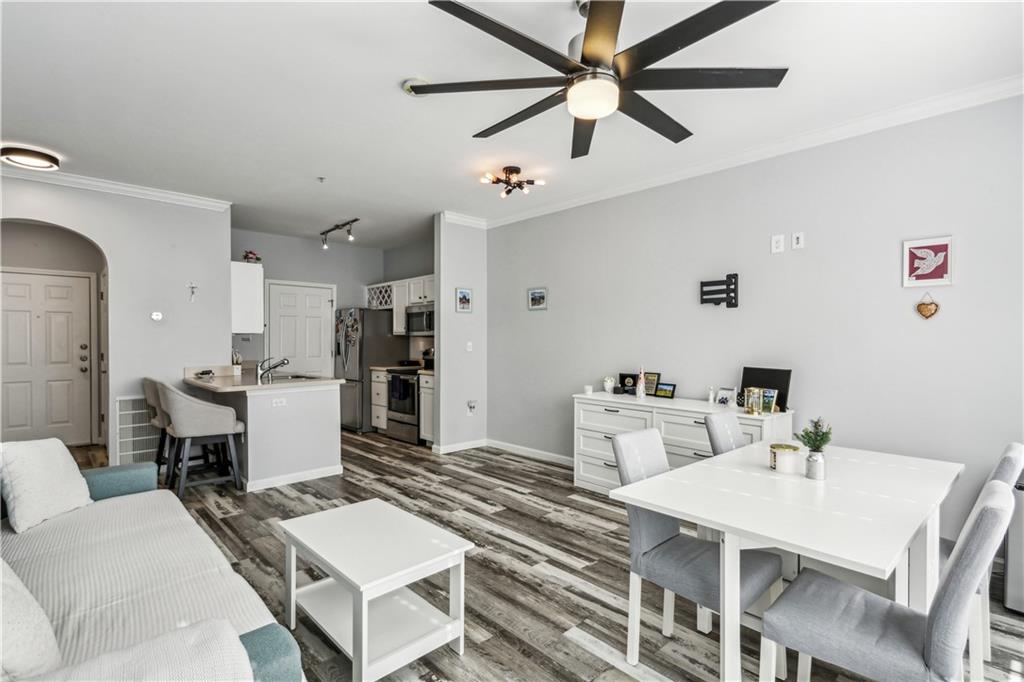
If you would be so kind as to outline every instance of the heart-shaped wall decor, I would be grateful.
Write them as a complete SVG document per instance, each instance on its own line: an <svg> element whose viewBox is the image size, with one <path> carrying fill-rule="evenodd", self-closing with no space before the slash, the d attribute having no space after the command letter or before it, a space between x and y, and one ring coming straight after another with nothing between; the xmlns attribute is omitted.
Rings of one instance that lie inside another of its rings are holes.
<svg viewBox="0 0 1024 682"><path fill-rule="evenodd" d="M925 319L929 319L937 313L939 309L939 305L933 301L923 302L917 304L916 309L919 314Z"/></svg>

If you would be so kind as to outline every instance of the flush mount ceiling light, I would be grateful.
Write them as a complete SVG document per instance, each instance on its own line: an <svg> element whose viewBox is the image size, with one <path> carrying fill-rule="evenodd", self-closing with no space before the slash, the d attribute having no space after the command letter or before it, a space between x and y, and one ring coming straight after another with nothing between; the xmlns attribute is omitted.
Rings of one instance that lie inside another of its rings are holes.
<svg viewBox="0 0 1024 682"><path fill-rule="evenodd" d="M58 171L61 163L57 156L40 150L14 146L3 146L0 150L0 159L7 164L20 168L43 171Z"/></svg>
<svg viewBox="0 0 1024 682"><path fill-rule="evenodd" d="M356 240L352 232L352 225L361 219L357 217L335 225L319 233L321 237L322 249L326 250L329 249L328 236L332 232L343 229L347 229L347 238L350 242Z"/></svg>
<svg viewBox="0 0 1024 682"><path fill-rule="evenodd" d="M538 179L524 179L520 177L521 173L520 167L516 166L507 166L502 169L503 177L498 177L489 172L484 174L480 179L481 184L502 184L506 186L499 192L499 197L503 199L508 197L514 190L519 189L525 194L529 194L530 190L530 186L542 186L546 184L544 180Z"/></svg>
<svg viewBox="0 0 1024 682"><path fill-rule="evenodd" d="M613 74L599 71L591 71L574 78L569 86L566 95L568 112L577 119L594 120L603 118L615 112L619 105L619 91L618 80Z"/></svg>

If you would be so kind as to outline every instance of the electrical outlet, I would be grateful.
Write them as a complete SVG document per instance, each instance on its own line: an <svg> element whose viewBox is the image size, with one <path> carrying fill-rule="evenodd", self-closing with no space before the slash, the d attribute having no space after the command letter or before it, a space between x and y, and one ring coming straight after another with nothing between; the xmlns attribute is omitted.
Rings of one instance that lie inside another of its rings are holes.
<svg viewBox="0 0 1024 682"><path fill-rule="evenodd" d="M794 250L803 249L805 245L805 240L803 232L794 232L791 236L791 248Z"/></svg>
<svg viewBox="0 0 1024 682"><path fill-rule="evenodd" d="M272 400L272 407L281 407L287 405L286 398L276 398Z"/></svg>
<svg viewBox="0 0 1024 682"><path fill-rule="evenodd" d="M466 351L468 352L472 352L473 350L473 344L471 341L467 341L466 346Z"/></svg>
<svg viewBox="0 0 1024 682"><path fill-rule="evenodd" d="M240 338L241 342L246 343L251 343L253 337L249 336L241 336Z"/></svg>
<svg viewBox="0 0 1024 682"><path fill-rule="evenodd" d="M771 236L771 254L777 254L785 252L785 234L777 234Z"/></svg>

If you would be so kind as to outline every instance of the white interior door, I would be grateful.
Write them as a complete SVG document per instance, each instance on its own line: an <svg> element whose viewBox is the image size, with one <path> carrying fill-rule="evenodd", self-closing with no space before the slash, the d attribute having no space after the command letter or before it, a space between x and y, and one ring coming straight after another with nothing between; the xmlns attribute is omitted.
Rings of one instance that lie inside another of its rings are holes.
<svg viewBox="0 0 1024 682"><path fill-rule="evenodd" d="M333 348L334 344L334 288L328 285L304 284L271 281L267 283L268 314L267 318L268 356L276 359L287 358L290 362L289 366L278 371L282 373L291 373L330 377L334 374Z"/></svg>
<svg viewBox="0 0 1024 682"><path fill-rule="evenodd" d="M55 437L70 445L92 443L92 358L94 350L91 346L91 284L88 277L12 272L2 272L2 344L0 358L2 373L2 405L0 409L3 440L24 440Z"/></svg>

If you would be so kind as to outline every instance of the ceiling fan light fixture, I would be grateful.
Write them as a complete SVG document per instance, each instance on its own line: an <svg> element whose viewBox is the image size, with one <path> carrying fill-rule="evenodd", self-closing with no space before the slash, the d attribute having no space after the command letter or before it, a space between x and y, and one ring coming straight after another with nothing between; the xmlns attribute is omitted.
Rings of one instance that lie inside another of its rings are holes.
<svg viewBox="0 0 1024 682"><path fill-rule="evenodd" d="M321 239L322 243L322 249L324 250L328 250L329 248L328 240L326 235L323 235Z"/></svg>
<svg viewBox="0 0 1024 682"><path fill-rule="evenodd" d="M352 232L352 228L350 224L347 229L347 240L351 242L355 240L355 238Z"/></svg>
<svg viewBox="0 0 1024 682"><path fill-rule="evenodd" d="M592 120L603 118L618 110L619 100L619 90L618 79L612 74L599 71L591 71L576 77L570 85L566 95L568 109L571 115L579 119Z"/></svg>
<svg viewBox="0 0 1024 682"><path fill-rule="evenodd" d="M21 168L40 171L57 171L60 167L60 161L55 155L35 149L13 146L4 146L0 151L0 159L10 165Z"/></svg>

